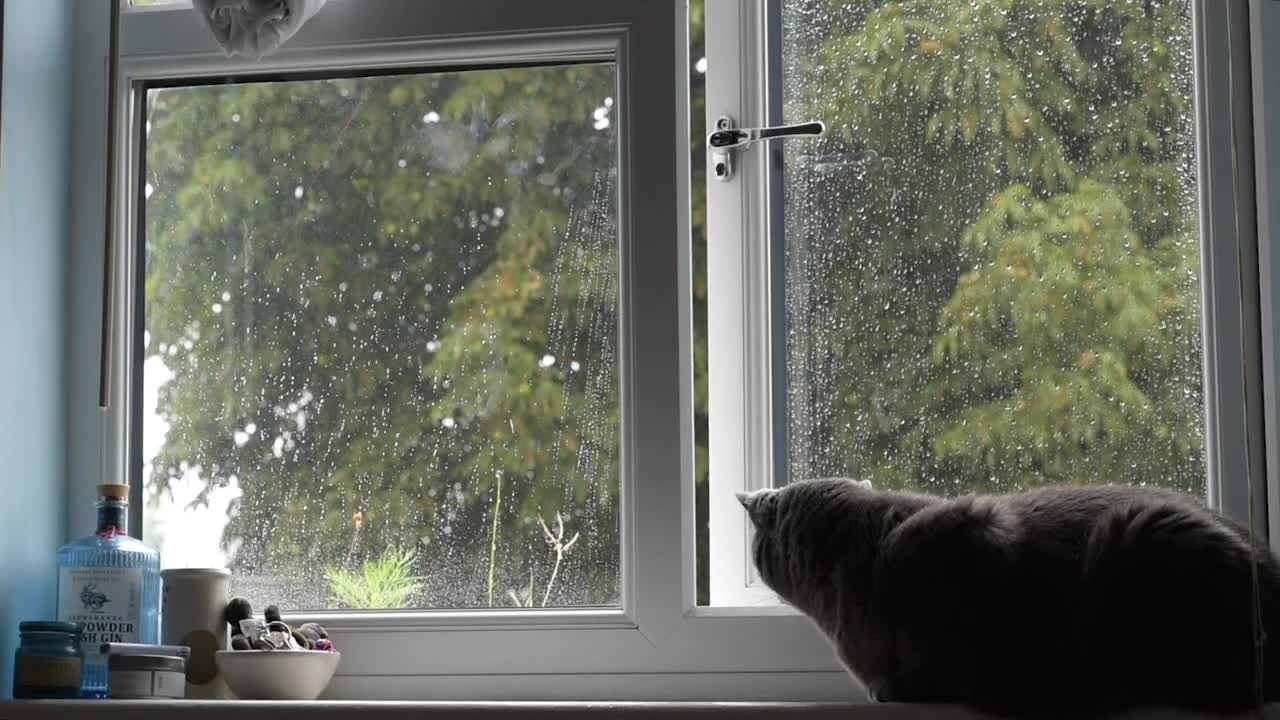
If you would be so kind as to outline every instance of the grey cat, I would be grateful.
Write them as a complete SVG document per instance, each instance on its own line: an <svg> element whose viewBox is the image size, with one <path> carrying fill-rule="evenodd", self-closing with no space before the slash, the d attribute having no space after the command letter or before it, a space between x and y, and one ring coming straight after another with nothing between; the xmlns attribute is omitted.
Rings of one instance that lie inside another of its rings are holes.
<svg viewBox="0 0 1280 720"><path fill-rule="evenodd" d="M956 702L998 712L1023 714L1107 712L1150 705L1228 712L1252 708L1256 697L1251 554L1247 531L1189 497L1169 491L1129 487L1062 487L1001 496L970 496L953 499L871 489L869 484L840 478L793 483L781 489L739 495L755 527L754 560L763 580L782 598L812 618L832 642L842 662L878 701ZM1274 556L1260 544L1256 553L1263 627L1280 637L1280 569ZM1267 700L1280 699L1280 651L1265 642L1262 685Z"/></svg>

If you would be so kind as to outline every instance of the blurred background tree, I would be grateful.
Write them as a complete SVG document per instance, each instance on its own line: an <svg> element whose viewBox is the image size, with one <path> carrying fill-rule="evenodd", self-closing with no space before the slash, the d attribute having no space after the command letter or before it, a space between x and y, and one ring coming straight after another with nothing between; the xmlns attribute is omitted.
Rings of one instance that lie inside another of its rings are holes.
<svg viewBox="0 0 1280 720"><path fill-rule="evenodd" d="M831 132L816 151L788 154L788 255L793 477L850 473L881 485L946 494L1026 488L1047 483L1153 483L1204 494L1203 413L1189 3L1184 0L942 0L872 1L798 0L784 4L788 116L826 119ZM831 158L858 158L853 166L833 164Z"/></svg>
<svg viewBox="0 0 1280 720"><path fill-rule="evenodd" d="M616 138L610 121L616 77L611 65L573 66L196 87L152 92L148 109L147 297L148 354L160 353L173 378L161 388L157 412L170 426L149 481L154 494L195 466L209 490L235 481L241 489L222 539L240 575L281 577L291 585L341 562L353 570L391 546L414 552L430 605L464 607L488 604L489 533L497 513L496 583L518 587L553 562L536 520L562 512L583 539L561 568L559 604L614 604L618 591ZM352 537L355 512L364 526Z"/></svg>

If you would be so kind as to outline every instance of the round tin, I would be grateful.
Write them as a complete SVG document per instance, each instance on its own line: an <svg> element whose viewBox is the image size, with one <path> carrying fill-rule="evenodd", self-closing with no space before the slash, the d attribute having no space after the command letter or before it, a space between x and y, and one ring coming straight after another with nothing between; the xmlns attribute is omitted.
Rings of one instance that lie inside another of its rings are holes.
<svg viewBox="0 0 1280 720"><path fill-rule="evenodd" d="M182 657L151 655L111 655L108 662L108 697L116 699L130 699L185 698L186 674L186 662Z"/></svg>

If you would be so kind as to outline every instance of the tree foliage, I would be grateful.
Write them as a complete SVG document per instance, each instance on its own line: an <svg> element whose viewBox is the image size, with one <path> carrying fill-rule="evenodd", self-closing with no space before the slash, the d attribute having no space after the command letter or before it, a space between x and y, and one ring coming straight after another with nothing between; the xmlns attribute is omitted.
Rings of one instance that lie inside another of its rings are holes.
<svg viewBox="0 0 1280 720"><path fill-rule="evenodd" d="M548 561L535 517L561 510L584 529L583 562L568 562L562 600L607 603L617 594L617 345L616 142L608 120L616 79L611 65L570 66L215 86L155 91L149 107L147 234L147 325L151 343L174 375L160 395L159 412L171 425L150 481L155 492L194 465L210 488L236 481L242 491L224 537L240 573L307 576L346 552L354 512L363 514L362 555L393 545L414 549L437 604L482 604L485 575L475 547L492 508L502 509L500 577L516 582Z"/></svg>
<svg viewBox="0 0 1280 720"><path fill-rule="evenodd" d="M834 131L823 152L866 158L857 173L832 179L802 157L792 161L797 195L818 197L809 205L788 201L797 216L787 242L821 254L821 266L790 251L793 280L810 282L808 295L793 301L793 328L818 325L835 329L830 335L793 343L793 406L819 408L808 416L793 412L793 467L800 475L850 471L891 486L947 493L1024 488L1046 483L1150 482L1204 492L1200 369L1198 255L1192 151L1190 10L1185 0L919 0L853 3L824 1L792 3L795 92L788 111L823 117ZM817 16L833 31L815 35L804 24Z"/></svg>

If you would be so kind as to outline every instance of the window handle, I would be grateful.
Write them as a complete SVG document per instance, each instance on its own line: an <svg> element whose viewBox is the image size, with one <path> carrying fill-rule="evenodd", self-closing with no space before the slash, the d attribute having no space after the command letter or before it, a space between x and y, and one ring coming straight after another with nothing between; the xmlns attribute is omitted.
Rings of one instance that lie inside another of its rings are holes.
<svg viewBox="0 0 1280 720"><path fill-rule="evenodd" d="M716 122L716 131L708 135L707 144L710 149L714 176L720 181L729 181L733 175L732 151L760 141L798 137L814 137L822 135L825 131L823 122L815 121L788 125L754 128L737 128L733 119L728 116L721 116Z"/></svg>
<svg viewBox="0 0 1280 720"><path fill-rule="evenodd" d="M757 128L733 128L718 130L710 135L708 139L708 145L712 148L727 148L740 147L756 142L770 139L803 136L821 136L825 130L824 124L820 120L802 123L787 125Z"/></svg>

